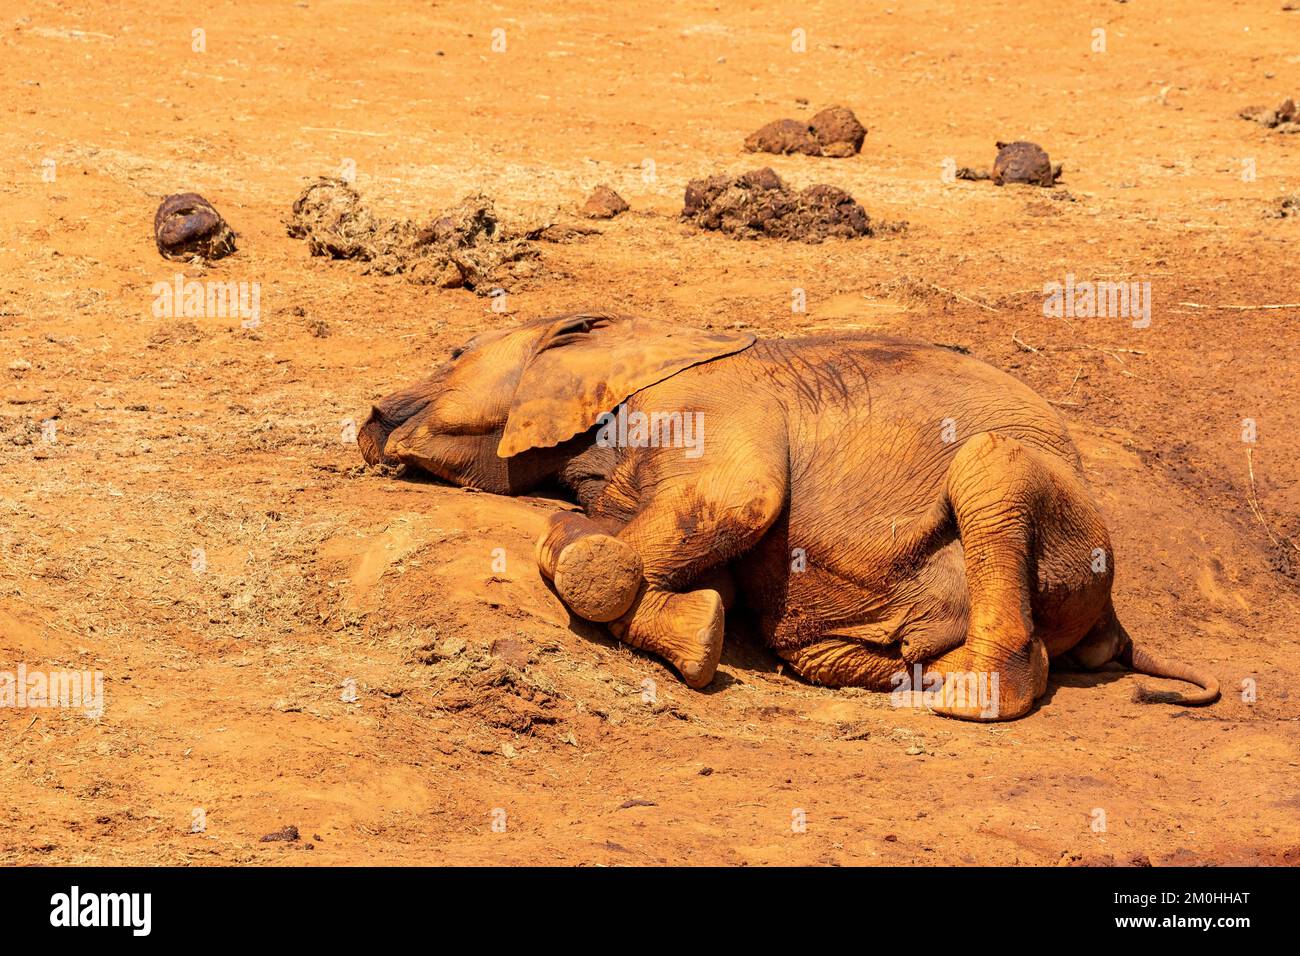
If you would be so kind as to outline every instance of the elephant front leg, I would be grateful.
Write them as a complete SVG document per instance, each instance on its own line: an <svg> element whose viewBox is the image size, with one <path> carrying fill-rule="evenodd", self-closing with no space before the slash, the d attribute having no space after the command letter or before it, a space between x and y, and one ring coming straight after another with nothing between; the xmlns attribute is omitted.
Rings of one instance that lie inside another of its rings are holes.
<svg viewBox="0 0 1300 956"><path fill-rule="evenodd" d="M676 669L690 687L704 687L713 677L721 655L725 608L735 590L723 568L708 576L710 587L682 594L647 585L641 557L631 545L606 532L612 527L575 512L553 513L535 548L539 567L552 583L570 611L592 622L609 623L612 633L629 646L657 654Z"/></svg>
<svg viewBox="0 0 1300 956"><path fill-rule="evenodd" d="M562 600L575 614L587 620L600 623L613 621L625 615L633 605L643 585L643 566L639 554L629 545L608 533L613 528L578 513L558 512L551 515L546 528L536 544L536 555L539 567L545 576L552 580Z"/></svg>
<svg viewBox="0 0 1300 956"><path fill-rule="evenodd" d="M552 515L535 549L539 567L552 583L570 611L592 622L608 623L613 634L632 647L656 654L673 666L689 686L702 687L712 679L721 656L725 609L734 589L724 569L709 576L708 583L715 586L681 594L649 586L645 581L641 557L632 546L606 532L613 528L579 513L559 512Z"/></svg>
<svg viewBox="0 0 1300 956"><path fill-rule="evenodd" d="M728 464L660 483L655 494L618 534L619 541L628 544L641 556L645 586L629 612L610 627L628 645L656 652L675 667L689 686L700 689L712 681L722 653L726 608L734 601L735 588L725 564L754 546L776 520L785 504L786 476L778 464L763 469L763 455L735 455Z"/></svg>
<svg viewBox="0 0 1300 956"><path fill-rule="evenodd" d="M584 619L609 623L612 632L628 645L658 654L674 667L690 687L700 688L711 682L721 657L726 607L735 595L726 562L751 548L771 526L784 506L786 487L783 450L766 448L767 455L745 448L732 450L722 435L717 463L684 468L679 461L656 470L663 460L645 465L654 493L622 528L572 512L553 515L537 547L538 562L567 605Z"/></svg>
<svg viewBox="0 0 1300 956"><path fill-rule="evenodd" d="M721 595L714 589L701 589L683 593L665 591L646 586L626 615L609 624L611 631L625 643L634 648L655 653L675 668L688 686L698 689L710 683L716 671L722 653L725 622L725 606Z"/></svg>

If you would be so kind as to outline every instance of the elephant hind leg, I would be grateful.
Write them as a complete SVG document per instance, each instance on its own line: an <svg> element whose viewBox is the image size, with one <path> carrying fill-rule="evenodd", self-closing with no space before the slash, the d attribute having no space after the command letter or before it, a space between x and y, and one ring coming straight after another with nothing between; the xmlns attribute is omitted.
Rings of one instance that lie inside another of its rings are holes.
<svg viewBox="0 0 1300 956"><path fill-rule="evenodd" d="M932 709L947 716L977 720L1007 720L1023 715L1046 690L1049 657L1065 652L1090 630L1107 605L1113 573L1107 530L1084 488L1068 464L1005 435L986 433L969 440L955 457L948 472L946 493L962 540L970 608L965 643L928 663L927 668L945 676L945 696ZM960 692L971 685L995 689L995 700L966 700Z"/></svg>

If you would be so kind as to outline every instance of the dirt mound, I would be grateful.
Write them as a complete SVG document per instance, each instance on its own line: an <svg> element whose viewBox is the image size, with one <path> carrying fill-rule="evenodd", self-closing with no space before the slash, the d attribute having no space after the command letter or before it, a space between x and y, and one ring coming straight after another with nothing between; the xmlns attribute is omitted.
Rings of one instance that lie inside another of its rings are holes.
<svg viewBox="0 0 1300 956"><path fill-rule="evenodd" d="M1276 130L1283 133L1300 133L1300 108L1292 98L1287 98L1275 108L1256 107L1248 107L1240 111L1238 115L1242 118L1259 123L1267 128Z"/></svg>
<svg viewBox="0 0 1300 956"><path fill-rule="evenodd" d="M580 211L584 217L594 219L610 219L628 210L630 206L619 194L609 187L602 185L596 188L587 199Z"/></svg>
<svg viewBox="0 0 1300 956"><path fill-rule="evenodd" d="M293 204L288 235L306 240L312 255L341 259L353 259L369 263L364 272L386 275L403 274L415 282L449 288L464 287L484 296L496 288L508 288L523 279L540 274L539 254L527 235L508 232L498 219L491 198L480 194L471 195L424 227L410 220L384 218L375 215L352 186L340 179L321 179L308 186Z"/></svg>
<svg viewBox="0 0 1300 956"><path fill-rule="evenodd" d="M764 237L815 243L830 237L849 238L874 235L869 215L846 191L822 183L794 191L769 167L734 176L719 175L691 181L686 188L683 218L706 230L718 230L734 238L745 239Z"/></svg>
<svg viewBox="0 0 1300 956"><path fill-rule="evenodd" d="M793 154L837 158L853 156L859 152L867 132L852 111L844 107L833 106L819 112L808 122L791 119L776 120L764 126L745 139L744 148L751 152L765 152L777 154Z"/></svg>
<svg viewBox="0 0 1300 956"><path fill-rule="evenodd" d="M425 662L430 664L437 708L451 713L462 713L485 725L523 734L531 733L535 726L553 724L572 711L572 707L560 699L556 687L543 675L531 669L532 653L522 642L510 639L498 639L491 644L467 643L464 639L452 637L426 650Z"/></svg>
<svg viewBox="0 0 1300 956"><path fill-rule="evenodd" d="M990 180L996 185L1015 183L1033 185L1051 188L1062 175L1062 164L1051 164L1048 153L1037 144L1025 141L1017 141L1010 143L996 142L995 147L999 149L990 172L963 166L956 171L956 178L967 180Z"/></svg>
<svg viewBox="0 0 1300 956"><path fill-rule="evenodd" d="M236 235L223 218L207 200L195 193L167 195L156 211L154 225L155 240L159 252L164 258L180 261L188 261L194 259L217 260L234 252Z"/></svg>

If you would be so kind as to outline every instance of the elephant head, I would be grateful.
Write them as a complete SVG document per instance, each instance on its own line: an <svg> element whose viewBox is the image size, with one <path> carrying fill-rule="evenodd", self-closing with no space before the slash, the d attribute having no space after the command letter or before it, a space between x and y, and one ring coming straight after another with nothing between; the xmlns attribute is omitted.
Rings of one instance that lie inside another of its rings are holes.
<svg viewBox="0 0 1300 956"><path fill-rule="evenodd" d="M702 331L639 317L594 312L539 319L512 329L481 333L451 353L450 359L425 380L387 396L374 406L357 436L366 462L413 465L455 484L503 494L520 494L556 475L567 461L590 446L597 419L635 393L692 366L748 348L755 340L749 333Z"/></svg>

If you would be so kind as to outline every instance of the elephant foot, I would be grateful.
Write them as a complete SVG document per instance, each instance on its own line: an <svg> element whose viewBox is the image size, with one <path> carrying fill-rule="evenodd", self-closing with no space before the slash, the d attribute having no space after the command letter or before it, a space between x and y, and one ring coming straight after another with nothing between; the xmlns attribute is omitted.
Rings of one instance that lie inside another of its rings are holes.
<svg viewBox="0 0 1300 956"><path fill-rule="evenodd" d="M550 516L546 528L537 542L535 552L539 567L544 575L552 580L561 598L573 613L587 620L603 623L618 619L629 610L643 583L643 567L641 557L631 546L608 533L608 528L581 514L569 512L558 512Z"/></svg>
<svg viewBox="0 0 1300 956"><path fill-rule="evenodd" d="M972 721L989 722L1010 720L1022 717L1047 690L1050 657L1042 640L1034 639L1028 642L1024 651L999 662L976 662L960 648L927 666L926 671L937 671L945 678L941 688L926 692L926 702L932 712L942 716Z"/></svg>
<svg viewBox="0 0 1300 956"><path fill-rule="evenodd" d="M565 603L575 613L592 622L609 622L621 617L630 609L642 584L643 565L640 556L633 548L616 538L602 534L589 534L569 544L559 554L553 579L557 591Z"/></svg>
<svg viewBox="0 0 1300 956"><path fill-rule="evenodd" d="M646 588L627 613L610 625L612 631L630 646L658 654L676 669L688 686L698 689L708 685L714 677L721 656L724 635L725 609L721 595L711 588L685 593L666 592Z"/></svg>
<svg viewBox="0 0 1300 956"><path fill-rule="evenodd" d="M897 674L906 673L910 665L903 658L897 645L871 645L862 641L837 637L825 637L805 646L780 650L779 655L790 664L795 673L812 683L830 687L861 687L881 691L888 691L898 686Z"/></svg>

